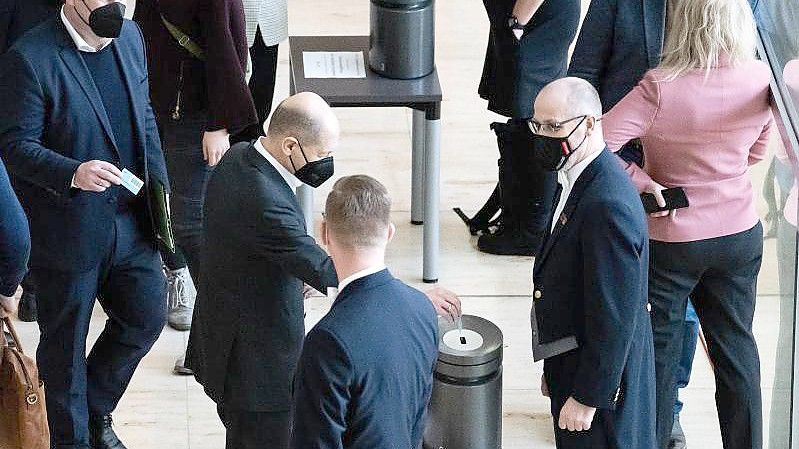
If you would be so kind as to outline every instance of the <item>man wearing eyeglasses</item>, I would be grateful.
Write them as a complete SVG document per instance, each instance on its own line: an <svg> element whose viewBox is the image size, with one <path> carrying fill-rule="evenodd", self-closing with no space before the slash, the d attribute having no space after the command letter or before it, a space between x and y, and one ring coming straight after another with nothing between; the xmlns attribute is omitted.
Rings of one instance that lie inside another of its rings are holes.
<svg viewBox="0 0 799 449"><path fill-rule="evenodd" d="M542 248L534 267L534 300L531 318L534 360L545 360L542 393L550 397L557 449L652 449L655 445L655 380L652 334L647 305L648 230L644 211L637 193L614 155L606 149L599 119L602 109L598 94L588 82L575 78L564 78L545 87L535 102L535 115L528 123L533 134L534 155L545 169L557 172L559 183L555 211L550 220Z"/></svg>

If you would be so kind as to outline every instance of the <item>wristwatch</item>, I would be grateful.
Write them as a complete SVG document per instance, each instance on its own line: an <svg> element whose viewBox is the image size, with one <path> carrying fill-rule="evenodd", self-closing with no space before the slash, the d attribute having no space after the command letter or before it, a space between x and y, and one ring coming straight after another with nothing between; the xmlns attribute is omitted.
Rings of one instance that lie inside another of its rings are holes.
<svg viewBox="0 0 799 449"><path fill-rule="evenodd" d="M525 30L526 25L525 24L521 24L515 16L510 16L508 19L508 27L512 30Z"/></svg>

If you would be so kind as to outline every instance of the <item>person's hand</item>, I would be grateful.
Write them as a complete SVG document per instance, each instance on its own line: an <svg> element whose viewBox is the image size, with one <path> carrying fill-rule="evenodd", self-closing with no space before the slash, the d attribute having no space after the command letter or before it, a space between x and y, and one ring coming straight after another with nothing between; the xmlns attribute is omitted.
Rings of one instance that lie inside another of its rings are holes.
<svg viewBox="0 0 799 449"><path fill-rule="evenodd" d="M223 130L205 132L203 136L203 153L204 159L209 166L214 166L218 164L230 147L230 135L226 129L221 129Z"/></svg>
<svg viewBox="0 0 799 449"><path fill-rule="evenodd" d="M427 291L426 295L430 300L435 308L438 315L449 319L454 323L461 314L461 302L457 295L453 292L441 287L436 287Z"/></svg>
<svg viewBox="0 0 799 449"><path fill-rule="evenodd" d="M541 379L541 383L540 388L541 392L544 397L550 397L550 394L547 382L546 381L545 377L542 373Z"/></svg>
<svg viewBox="0 0 799 449"><path fill-rule="evenodd" d="M103 192L112 185L120 185L122 174L118 167L109 162L98 160L93 160L80 164L74 175L73 182L74 187L85 191L96 192Z"/></svg>
<svg viewBox="0 0 799 449"><path fill-rule="evenodd" d="M663 195L662 191L666 190L667 188L654 181L652 181L644 187L644 192L653 194L659 207L666 207L667 203ZM677 212L673 210L667 211L669 210L651 213L649 215L654 218L658 218L665 217L670 215L675 216L673 215Z"/></svg>
<svg viewBox="0 0 799 449"><path fill-rule="evenodd" d="M7 297L0 294L0 319L5 318L17 312L19 301L16 297Z"/></svg>
<svg viewBox="0 0 799 449"><path fill-rule="evenodd" d="M590 430L594 416L596 412L596 408L586 406L578 402L571 396L561 409L558 425L561 430L578 431L585 431Z"/></svg>
<svg viewBox="0 0 799 449"><path fill-rule="evenodd" d="M516 29L511 29L512 32L517 41L521 41L522 38L524 34L524 30Z"/></svg>

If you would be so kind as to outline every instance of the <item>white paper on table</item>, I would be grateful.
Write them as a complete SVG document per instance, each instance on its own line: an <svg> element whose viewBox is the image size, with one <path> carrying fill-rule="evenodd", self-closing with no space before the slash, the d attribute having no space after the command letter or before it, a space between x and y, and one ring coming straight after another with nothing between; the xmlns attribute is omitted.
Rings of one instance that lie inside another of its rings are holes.
<svg viewBox="0 0 799 449"><path fill-rule="evenodd" d="M303 53L304 75L306 79L315 78L366 78L364 57L363 52L314 52L308 51Z"/></svg>

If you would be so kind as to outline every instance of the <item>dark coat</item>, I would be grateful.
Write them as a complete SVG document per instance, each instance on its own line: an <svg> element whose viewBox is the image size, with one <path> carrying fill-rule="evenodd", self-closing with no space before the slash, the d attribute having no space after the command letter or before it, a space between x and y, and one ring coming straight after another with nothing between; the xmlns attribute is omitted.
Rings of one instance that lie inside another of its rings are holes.
<svg viewBox="0 0 799 449"><path fill-rule="evenodd" d="M666 14L666 0L592 0L578 38L569 69L569 75L585 79L591 83L599 92L604 111L608 111L629 92L633 89L647 71L660 63L663 43Z"/></svg>
<svg viewBox="0 0 799 449"><path fill-rule="evenodd" d="M4 164L0 161L0 210L2 210L2 218L0 222L0 295L11 296L15 293L26 272L31 243L28 222L21 206L13 190Z"/></svg>
<svg viewBox="0 0 799 449"><path fill-rule="evenodd" d="M565 75L568 61L568 50L577 32L580 18L580 0L545 0L528 24L521 41L517 40L508 26L508 19L512 13L515 0L483 0L490 22L490 34L479 92L481 97L489 101L488 109L506 117L529 118L533 116L533 103L539 92L545 85Z"/></svg>
<svg viewBox="0 0 799 449"><path fill-rule="evenodd" d="M612 440L609 448L650 449L654 447L655 400L653 339L647 304L648 235L645 214L637 192L614 155L606 150L588 166L577 181L552 233L546 238L534 268L535 293L532 315L534 356L536 360L545 359L545 373L550 390L555 417L567 397L572 396L580 403L603 410L615 410L606 430Z"/></svg>
<svg viewBox="0 0 799 449"><path fill-rule="evenodd" d="M160 123L171 119L177 103L180 90L180 114L207 113L207 130L228 129L231 134L257 122L256 110L245 77L248 52L244 12L241 1L229 0L138 0L134 18L142 28L147 44L150 69L150 85L153 105ZM178 44L162 22L161 13L205 50L206 61L199 60Z"/></svg>
<svg viewBox="0 0 799 449"><path fill-rule="evenodd" d="M12 46L14 42L26 32L47 19L52 17L58 14L59 7L64 3L59 0L0 0L0 54L4 53Z"/></svg>
<svg viewBox="0 0 799 449"><path fill-rule="evenodd" d="M60 19L57 15L24 35L0 60L0 147L10 172L14 175L18 195L29 215L32 241L32 264L62 271L81 271L96 267L113 242L114 218L117 212L117 199L126 192L122 186L114 186L100 194L70 188L73 175L82 162L99 159L118 164L120 155L115 143L109 117L92 76ZM119 60L131 100L136 159L142 172L136 174L147 182L151 176L168 186L166 169L153 112L150 106L146 60L141 33L135 23L125 20L120 37L111 45ZM141 210L144 233L153 235L148 210Z"/></svg>
<svg viewBox="0 0 799 449"><path fill-rule="evenodd" d="M341 449L420 448L426 421L426 410L432 393L433 373L438 354L437 321L435 310L425 295L394 278L387 270L354 281L340 292L330 311L308 334L297 371L295 387L293 430L291 447L296 449L315 448Z"/></svg>
<svg viewBox="0 0 799 449"><path fill-rule="evenodd" d="M214 171L208 184L204 213L204 256L201 266L204 273L198 292L186 361L207 393L214 401L232 409L261 412L289 410L291 405L291 384L304 337L303 281L322 292L338 283L331 259L307 233L305 221L294 193L274 167L249 142L233 146Z"/></svg>
<svg viewBox="0 0 799 449"><path fill-rule="evenodd" d="M634 88L647 71L659 65L664 41L664 31L666 19L666 0L592 0L582 27L571 59L568 74L588 81L598 90L605 113L609 110ZM758 0L749 0L751 6L755 8Z"/></svg>

